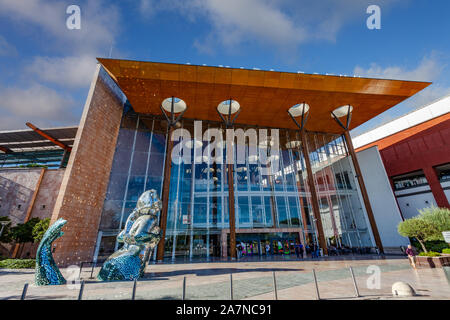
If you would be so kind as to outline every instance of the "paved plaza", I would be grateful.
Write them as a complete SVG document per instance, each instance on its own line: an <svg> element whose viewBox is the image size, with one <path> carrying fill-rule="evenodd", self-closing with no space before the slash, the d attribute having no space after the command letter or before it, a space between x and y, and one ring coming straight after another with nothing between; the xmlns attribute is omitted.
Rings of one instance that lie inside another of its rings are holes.
<svg viewBox="0 0 450 320"><path fill-rule="evenodd" d="M315 270L321 299L402 299L392 297L391 287L394 282L401 281L409 283L419 294L411 299L450 299L450 286L444 269L425 269L413 270L405 257L354 256L301 260L294 259L276 260L245 259L237 262L183 263L151 264L147 267L145 277L137 282L136 299L182 299L183 280L186 276L186 300L230 299L230 273L233 273L233 299L248 299L275 300L273 271L276 275L277 295L279 300L311 300L317 298L312 270ZM24 284L29 283L26 299L77 299L79 292L77 286L58 286L38 287L34 285L34 270L10 270L0 269L0 299L20 299ZM102 283L90 278L92 268L85 266L81 274L81 279L85 280L83 300L101 300L108 299L122 300L131 298L133 283L124 281ZM360 297L355 297L355 289L350 273L349 266L353 269ZM70 279L74 269L61 269L66 279ZM94 276L98 273L99 267L93 271ZM376 274L380 275L378 288Z"/></svg>

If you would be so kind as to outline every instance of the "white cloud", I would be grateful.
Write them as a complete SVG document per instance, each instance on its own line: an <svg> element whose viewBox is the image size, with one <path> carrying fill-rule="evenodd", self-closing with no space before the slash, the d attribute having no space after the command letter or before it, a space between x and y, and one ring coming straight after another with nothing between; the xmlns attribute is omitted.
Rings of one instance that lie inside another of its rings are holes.
<svg viewBox="0 0 450 320"><path fill-rule="evenodd" d="M44 81L66 87L81 88L88 87L92 79L96 65L96 60L93 56L87 55L73 57L73 56L59 58L57 57L35 57L33 62L26 67L26 71L30 72L32 75L37 77Z"/></svg>
<svg viewBox="0 0 450 320"><path fill-rule="evenodd" d="M73 124L78 122L78 118L73 115L72 110L74 102L70 97L64 96L52 89L38 84L33 84L27 88L11 87L0 91L0 111L2 115L0 122L0 126L2 130L15 129L24 125L28 121L35 123L41 126L54 125L54 123Z"/></svg>
<svg viewBox="0 0 450 320"><path fill-rule="evenodd" d="M383 67L373 62L367 69L359 66L354 68L354 74L359 76L377 78L416 81L424 81L435 82L440 80L440 78L446 74L444 71L447 65L442 62L438 53L432 52L430 55L426 56L419 62L417 66L411 68L407 68L403 66L391 66ZM416 109L420 108L432 102L450 94L450 88L443 85L438 85L432 84L413 96L375 118L369 121L356 129L353 135L358 135L390 121Z"/></svg>
<svg viewBox="0 0 450 320"><path fill-rule="evenodd" d="M383 67L373 62L368 69L358 66L354 67L354 74L360 76L366 77L390 79L424 81L434 81L440 76L445 66L440 62L437 54L433 53L429 56L424 57L417 67L410 69L404 68L406 67L394 66Z"/></svg>
<svg viewBox="0 0 450 320"><path fill-rule="evenodd" d="M233 51L239 43L256 41L268 45L283 49L291 49L309 41L319 40L335 41L337 34L345 24L351 23L357 19L361 20L361 28L365 28L365 22L367 18L366 9L374 1L368 0L323 0L317 1L303 0L164 0L140 0L137 7L144 18L151 18L157 13L163 11L175 11L191 22L199 20L210 24L210 34L204 39L196 39L193 44L202 52L210 52L211 48L219 44ZM381 6L383 12L387 12L393 4L401 0L378 0L377 4Z"/></svg>
<svg viewBox="0 0 450 320"><path fill-rule="evenodd" d="M44 49L45 54L31 58L31 63L23 65L20 75L21 86L10 87L5 89L0 89L0 130L21 128L27 120L41 126L70 125L78 123L82 105L75 105L76 88L88 88L94 72L97 56L107 56L120 30L120 14L116 6L105 0L83 0L76 3L81 9L81 30L69 30L66 26L66 20L68 16L66 12L67 6L73 3L67 1L51 0L0 0L0 19L7 20L15 28L17 33L23 32L24 37L34 38L39 45L37 49ZM5 46L0 37L0 54ZM49 86L55 83L58 88L57 92Z"/></svg>
<svg viewBox="0 0 450 320"><path fill-rule="evenodd" d="M235 45L240 42L243 37L254 37L263 41L274 44L279 45L295 46L307 38L306 30L298 24L294 23L288 15L284 13L274 5L267 1L255 0L240 1L242 0L230 0L226 1L216 0L211 0L207 1L203 1L203 7L207 12L215 28L225 45Z"/></svg>
<svg viewBox="0 0 450 320"><path fill-rule="evenodd" d="M113 43L118 30L119 12L115 6L103 0L96 0L82 1L78 4L81 9L81 30L69 30L66 26L66 20L68 16L66 12L67 7L70 3L64 1L48 0L0 0L0 15L7 19L11 19L17 22L24 28L35 28L37 27L41 29L36 35L41 38L48 36L52 37L51 45L64 52L70 50L74 53L90 53L92 54L100 52L106 54Z"/></svg>

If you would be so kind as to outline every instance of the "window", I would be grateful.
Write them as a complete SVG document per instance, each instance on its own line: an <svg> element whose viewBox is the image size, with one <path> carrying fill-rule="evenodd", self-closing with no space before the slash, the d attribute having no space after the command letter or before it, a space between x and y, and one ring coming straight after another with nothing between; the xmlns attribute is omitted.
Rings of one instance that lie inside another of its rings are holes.
<svg viewBox="0 0 450 320"><path fill-rule="evenodd" d="M435 168L440 181L441 182L443 182L450 181L450 163L442 165L441 165Z"/></svg>
<svg viewBox="0 0 450 320"><path fill-rule="evenodd" d="M400 190L404 189L417 187L420 186L427 185L428 183L425 176L422 171L419 171L411 173L391 178L393 179L394 186L394 190Z"/></svg>
<svg viewBox="0 0 450 320"><path fill-rule="evenodd" d="M347 171L343 171L345 172L335 174L336 180L336 185L337 189L346 189L350 190L352 189L349 177Z"/></svg>

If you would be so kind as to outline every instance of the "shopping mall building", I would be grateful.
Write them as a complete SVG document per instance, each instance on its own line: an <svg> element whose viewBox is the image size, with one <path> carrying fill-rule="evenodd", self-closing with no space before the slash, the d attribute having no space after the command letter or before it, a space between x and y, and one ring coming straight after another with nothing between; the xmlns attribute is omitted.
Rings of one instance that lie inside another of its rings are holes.
<svg viewBox="0 0 450 320"><path fill-rule="evenodd" d="M64 236L55 242L55 260L65 265L105 258L117 248L116 237L142 193L150 189L156 189L164 203L159 222L164 236L152 258L156 260L234 258L236 243L245 243L256 254L262 254L267 243L273 247L280 242L290 247L293 243L317 244L326 256L330 245L386 251L409 242L395 232L401 216L377 147L367 148L355 155L349 131L424 89L430 83L341 76L323 75L107 59L100 59L76 134L65 142L49 133L46 137L67 146L54 170L60 173L55 181L54 202L50 204L52 221L62 217L67 220ZM12 159L17 136L0 133L0 145L6 156L0 159ZM28 218L43 207L38 194L31 197L31 208L25 213ZM43 169L37 181L41 183L52 169ZM226 142L229 132L238 136L243 133L244 139L231 137L233 144ZM172 159L177 154L189 160L183 161ZM66 131L55 129L54 134L61 134ZM0 177L8 168L4 165ZM227 147L214 149L219 145Z"/></svg>

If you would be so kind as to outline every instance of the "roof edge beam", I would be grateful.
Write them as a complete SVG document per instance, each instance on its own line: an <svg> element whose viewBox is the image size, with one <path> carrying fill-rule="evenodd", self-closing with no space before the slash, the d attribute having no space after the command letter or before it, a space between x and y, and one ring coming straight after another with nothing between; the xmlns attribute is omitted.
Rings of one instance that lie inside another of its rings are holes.
<svg viewBox="0 0 450 320"><path fill-rule="evenodd" d="M12 150L6 147L2 146L0 146L0 151L2 151L7 154L15 153L12 151Z"/></svg>
<svg viewBox="0 0 450 320"><path fill-rule="evenodd" d="M56 145L60 147L65 150L70 152L73 149L69 146L68 146L62 142L55 138L51 136L45 132L41 130L32 124L28 122L25 124L32 129L37 133L46 139L52 142Z"/></svg>

